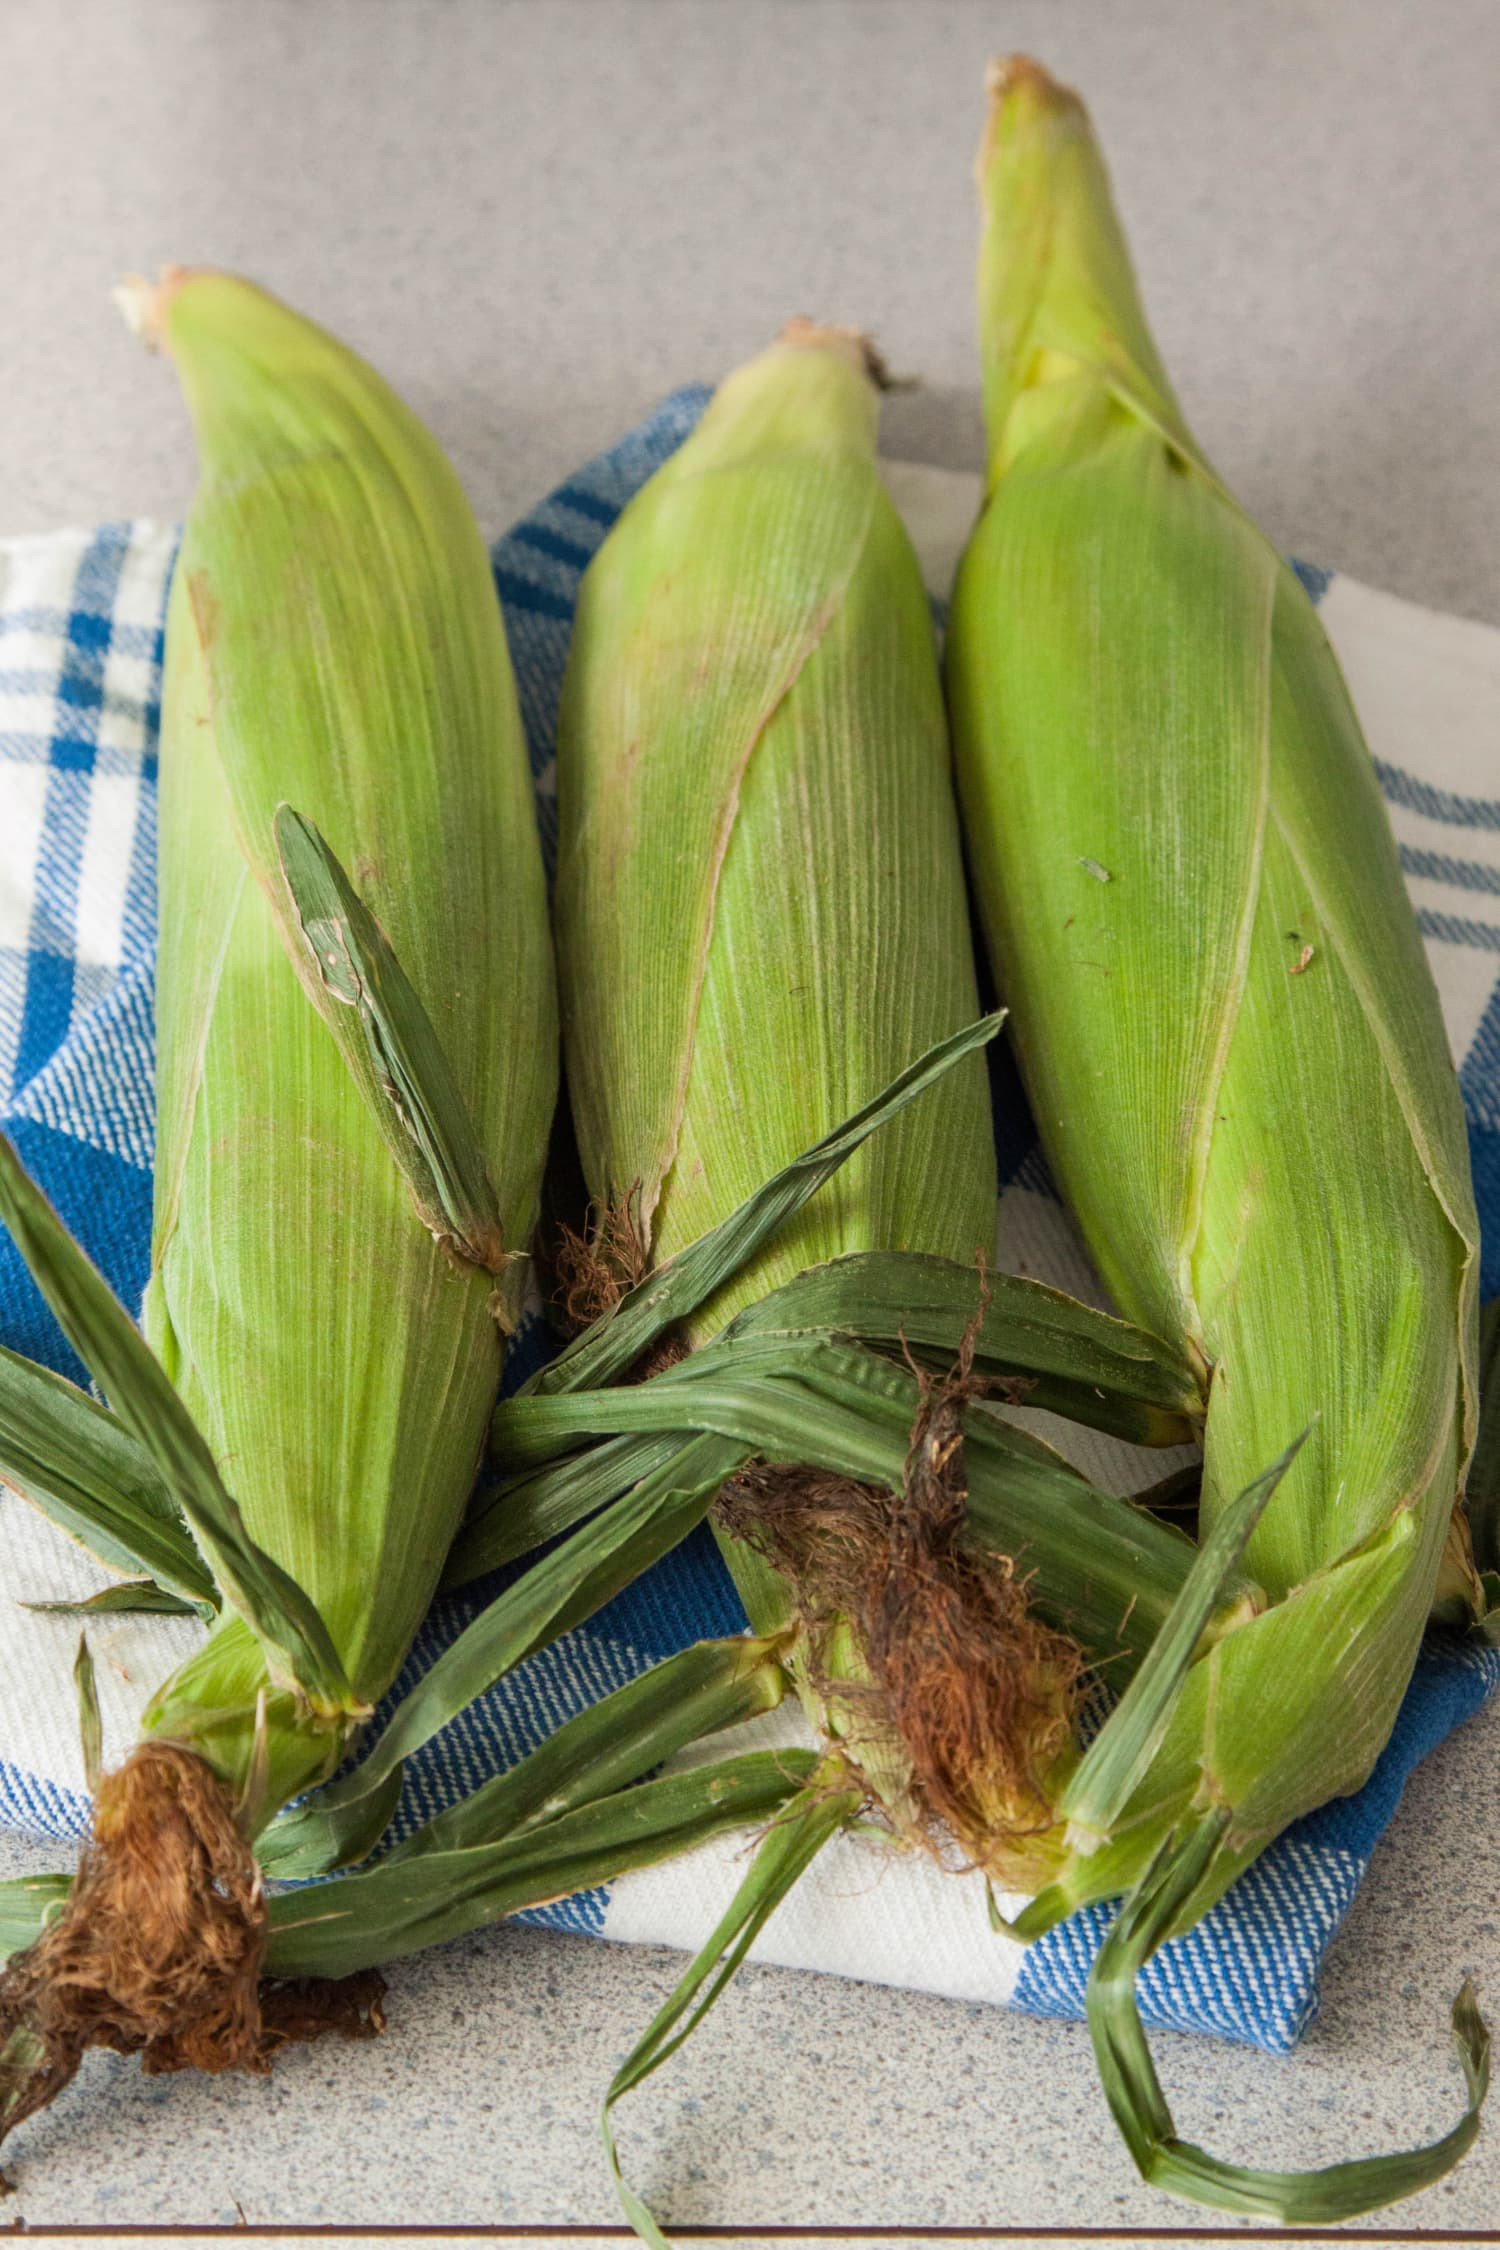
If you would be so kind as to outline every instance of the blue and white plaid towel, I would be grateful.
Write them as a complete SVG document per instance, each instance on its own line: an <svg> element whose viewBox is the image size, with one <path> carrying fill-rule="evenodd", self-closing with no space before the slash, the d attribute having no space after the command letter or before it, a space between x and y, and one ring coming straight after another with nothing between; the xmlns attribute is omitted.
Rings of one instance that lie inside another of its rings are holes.
<svg viewBox="0 0 1500 2250"><path fill-rule="evenodd" d="M162 617L175 533L140 522L0 544L0 1124L127 1304L138 1305L146 1277L151 1193L154 791ZM1500 1287L1500 632L1431 614L1327 573L1307 572L1368 728L1461 1069L1487 1246L1486 1296ZM1303 1821L1261 1859L1195 1933L1163 1950L1142 1981L1148 2019L1286 2050L1315 2010L1319 1961L1347 1911L1412 1766L1500 1684L1500 1656L1435 1645L1424 1655L1391 1744L1367 1788ZM765 1932L761 1958L1077 2016L1102 1914L1085 1913L1025 1953L989 1931L981 1884L847 1838L829 1850ZM566 1717L698 1636L741 1630L743 1613L705 1531L591 1621L525 1665L412 1761L400 1820L410 1826L521 1755ZM87 1811L70 1675L77 1625L17 1608L18 1601L90 1592L103 1573L13 1496L0 1494L0 1823L69 1841L82 1833ZM529 734L543 833L552 841L552 727L579 575L622 505L690 429L708 394L690 389L562 487L496 547L495 563ZM547 1909L535 1919L616 1938L696 1945L716 1920L739 1873L740 1853L724 1844ZM1000 1261L1086 1294L1097 1288L1045 1176L1025 1111L1013 1094L1000 1118ZM101 1616L90 1626L110 1756L124 1753L145 1697L201 1631L193 1620ZM977 480L891 463L888 471L937 595L945 591L977 501ZM82 1373L4 1236L0 1236L0 1340L79 1379ZM483 1589L438 1605L398 1686L406 1687L474 1613ZM1105 1482L1146 1481L1138 1455L1072 1431L1068 1450Z"/></svg>

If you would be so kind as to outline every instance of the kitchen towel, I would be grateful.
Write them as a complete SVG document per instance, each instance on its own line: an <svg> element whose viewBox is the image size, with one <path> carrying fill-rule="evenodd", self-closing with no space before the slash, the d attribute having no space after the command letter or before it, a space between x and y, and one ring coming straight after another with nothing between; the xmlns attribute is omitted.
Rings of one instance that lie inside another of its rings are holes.
<svg viewBox="0 0 1500 2250"><path fill-rule="evenodd" d="M137 1307L146 1277L151 1199L155 757L164 603L176 542L172 528L136 522L0 543L0 1125L127 1305ZM1328 572L1305 569L1363 717L1442 998L1468 1113L1486 1248L1485 1296L1500 1285L1500 630L1436 615ZM1391 1743L1366 1789L1296 1824L1189 1936L1163 1949L1140 1980L1146 2020L1287 2050L1315 2011L1319 1962L1350 1906L1412 1766L1500 1685L1500 1654L1434 1639L1424 1651ZM829 1848L761 1936L757 1958L1075 2016L1107 1911L1088 1910L1025 1952L989 1929L982 1882L849 1837ZM737 1597L704 1530L590 1621L518 1669L410 1762L398 1827L408 1829L522 1755L565 1718L697 1637L742 1629ZM18 1605L92 1591L106 1574L13 1495L0 1493L0 1824L73 1843L88 1817L71 1674L78 1625ZM554 841L553 728L579 576L623 504L689 431L709 394L690 388L574 476L498 544L493 558L525 715L544 842ZM529 1919L610 1937L694 1947L715 1923L743 1866L743 1848L728 1841L542 1910ZM999 1262L1088 1296L1098 1287L1049 1183L1017 1085L998 1067ZM202 1630L192 1619L100 1615L89 1622L109 1756L124 1754L146 1697ZM886 472L920 552L938 613L978 500L977 478L892 462ZM0 1234L0 1342L84 1379L8 1239ZM1164 1462L1048 1422L1080 1466L1121 1490L1162 1474ZM402 1693L486 1599L483 1585L436 1605L394 1693ZM800 1722L779 1715L760 1728L780 1740Z"/></svg>

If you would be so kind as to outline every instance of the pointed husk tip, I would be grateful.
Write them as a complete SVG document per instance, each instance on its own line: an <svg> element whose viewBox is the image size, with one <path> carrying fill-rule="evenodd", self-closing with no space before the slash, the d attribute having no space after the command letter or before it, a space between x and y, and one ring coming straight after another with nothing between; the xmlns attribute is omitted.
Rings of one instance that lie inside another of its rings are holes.
<svg viewBox="0 0 1500 2250"><path fill-rule="evenodd" d="M987 169L1005 129L1007 117L1019 105L1025 105L1034 116L1089 131L1087 109L1076 91L1054 78L1039 62L1024 53L993 57L986 68L985 83L988 112L976 160L976 178L982 187Z"/></svg>
<svg viewBox="0 0 1500 2250"><path fill-rule="evenodd" d="M986 68L985 83L986 95L993 109L1012 95L1029 96L1039 109L1068 113L1080 113L1084 106L1077 92L1057 79L1038 61L1023 53L992 57Z"/></svg>

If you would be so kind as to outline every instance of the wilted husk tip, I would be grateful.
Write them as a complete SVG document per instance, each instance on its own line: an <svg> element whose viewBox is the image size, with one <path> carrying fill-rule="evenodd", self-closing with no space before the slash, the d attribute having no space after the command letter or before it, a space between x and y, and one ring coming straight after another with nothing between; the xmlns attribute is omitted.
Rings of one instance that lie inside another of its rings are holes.
<svg viewBox="0 0 1500 2250"><path fill-rule="evenodd" d="M153 352L166 350L166 325L171 303L181 286L201 269L173 264L163 267L155 284L139 274L126 275L111 293L127 325Z"/></svg>
<svg viewBox="0 0 1500 2250"><path fill-rule="evenodd" d="M1087 112L1079 94L1058 81L1032 57L1020 53L991 58L984 80L989 113L976 158L975 175L981 188L1001 134L1006 106L1014 98L1028 99L1036 111L1053 118L1087 126Z"/></svg>
<svg viewBox="0 0 1500 2250"><path fill-rule="evenodd" d="M848 325L820 323L800 314L787 321L777 339L778 344L795 349L833 350L841 352L862 371L878 391L885 392L897 386L884 358L872 339L866 332Z"/></svg>
<svg viewBox="0 0 1500 2250"><path fill-rule="evenodd" d="M993 108L1014 93L1023 92L1035 99L1039 107L1082 113L1084 104L1076 91L1058 81L1034 58L1022 53L993 57L987 67L985 81L986 95Z"/></svg>

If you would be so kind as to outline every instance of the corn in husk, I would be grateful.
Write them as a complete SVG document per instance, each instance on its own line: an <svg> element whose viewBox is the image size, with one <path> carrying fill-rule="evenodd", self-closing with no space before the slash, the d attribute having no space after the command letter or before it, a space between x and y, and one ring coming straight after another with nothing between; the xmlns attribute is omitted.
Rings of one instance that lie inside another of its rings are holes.
<svg viewBox="0 0 1500 2250"><path fill-rule="evenodd" d="M487 555L456 479L432 438L374 372L323 332L249 284L221 274L176 272L135 304L180 374L199 440L202 474L174 575L166 642L161 778L158 1151L147 1351L8 1165L6 1215L115 1410L109 1418L71 1397L142 1487L154 1462L157 1543L186 1545L182 1589L219 1622L149 1707L142 1746L97 1790L94 1840L71 1911L9 1982L0 2123L25 2110L83 2043L141 2046L158 2066L257 2061L264 1906L249 1843L288 1799L329 1773L398 1670L433 1591L475 1475L532 1229L556 1076L554 979L526 751ZM402 1011L417 1024L414 1053L439 1056L420 1084L406 1076ZM29 2025L56 2049L27 2080ZM79 1995L70 2026L53 2003L65 1984ZM180 1505L211 1575L181 1536Z"/></svg>
<svg viewBox="0 0 1500 2250"><path fill-rule="evenodd" d="M163 696L159 1132L147 1335L233 1484L249 1528L321 1609L361 1707L384 1693L423 1614L472 1479L532 1228L555 1082L550 944L524 740L486 553L455 476L416 418L355 355L246 284L209 274L175 287L158 316L199 434L201 480L174 575ZM273 817L284 800L319 827L353 875L428 1011L494 1174L500 1254L485 1265L454 1254L418 1219L407 1183L325 1024L291 972L300 934L280 870ZM245 1624L232 1620L160 1700L158 1725L178 1739L193 1733L192 1706L253 1712L262 1668ZM307 1743L311 1770L326 1763L330 1745ZM215 1753L236 1780L236 1750Z"/></svg>
<svg viewBox="0 0 1500 2250"><path fill-rule="evenodd" d="M874 465L878 394L866 345L850 333L795 323L776 345L723 382L695 432L633 501L585 575L560 719L557 916L568 1082L585 1178L602 1211L626 1216L639 1271L660 1266L720 1222L773 1172L830 1132L926 1048L979 1015L930 615L916 560ZM704 1343L740 1311L808 1268L848 1252L903 1249L970 1262L992 1234L995 1176L983 1064L975 1055L866 1143L770 1242L683 1325L684 1343ZM759 1627L786 1623L795 1597L742 1540L724 1546Z"/></svg>
<svg viewBox="0 0 1500 2250"><path fill-rule="evenodd" d="M1210 1541L1239 1492L1305 1431L1244 1548L1264 1609L1199 1653L1153 1727L1112 1733L1063 1796L1074 1848L1022 1924L1029 1931L1152 1874L1155 1904L1132 1926L1141 1945L1187 1926L1288 1821L1363 1782L1388 1737L1429 1617L1465 1622L1480 1604L1459 1500L1474 1433L1476 1223L1460 1104L1439 1011L1368 754L1336 663L1303 586L1221 485L1186 426L1145 326L1097 148L1078 100L1024 60L998 70L979 172L984 224L979 283L989 461L983 510L958 574L946 650L962 807L981 914L1045 1150L1104 1277L1124 1313L1178 1344L1199 1368L1206 1413L1201 1534ZM1295 2192L1194 2179L1186 2166L1171 2185L1284 2217L1367 2207L1296 2200ZM1371 2202L1402 2189L1383 2176L1349 2186ZM1161 2165L1159 2110L1136 2150Z"/></svg>

